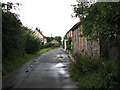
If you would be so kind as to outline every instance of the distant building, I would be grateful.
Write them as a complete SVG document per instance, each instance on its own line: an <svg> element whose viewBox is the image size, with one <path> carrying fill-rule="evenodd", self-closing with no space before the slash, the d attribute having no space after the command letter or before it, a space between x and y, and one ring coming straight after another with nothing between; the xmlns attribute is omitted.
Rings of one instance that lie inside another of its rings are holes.
<svg viewBox="0 0 120 90"><path fill-rule="evenodd" d="M54 39L53 39L50 43L57 45L60 43L56 40Z"/></svg>
<svg viewBox="0 0 120 90"><path fill-rule="evenodd" d="M35 36L41 40L41 42L45 43L43 44L47 43L47 39L46 38L42 33L40 30L41 29L36 28L36 30L34 32L34 36Z"/></svg>

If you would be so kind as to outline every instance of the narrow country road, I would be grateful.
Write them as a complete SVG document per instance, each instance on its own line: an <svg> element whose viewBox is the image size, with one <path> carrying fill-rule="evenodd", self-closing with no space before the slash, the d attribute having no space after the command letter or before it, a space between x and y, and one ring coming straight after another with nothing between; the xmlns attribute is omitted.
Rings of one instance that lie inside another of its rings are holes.
<svg viewBox="0 0 120 90"><path fill-rule="evenodd" d="M74 81L72 81L69 75L68 68L69 63L70 63L69 59L65 53L59 48L60 49L55 49L50 51L35 58L29 61L16 70L5 77L3 79L3 88L77 88L77 87Z"/></svg>

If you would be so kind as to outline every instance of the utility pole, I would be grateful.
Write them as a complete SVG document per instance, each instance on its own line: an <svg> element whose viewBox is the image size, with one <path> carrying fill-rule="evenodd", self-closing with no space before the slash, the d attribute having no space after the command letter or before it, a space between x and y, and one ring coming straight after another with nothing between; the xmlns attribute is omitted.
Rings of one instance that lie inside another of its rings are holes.
<svg viewBox="0 0 120 90"><path fill-rule="evenodd" d="M52 41L52 33L51 36L50 40L51 39L50 41Z"/></svg>
<svg viewBox="0 0 120 90"><path fill-rule="evenodd" d="M51 36L52 38L52 33Z"/></svg>

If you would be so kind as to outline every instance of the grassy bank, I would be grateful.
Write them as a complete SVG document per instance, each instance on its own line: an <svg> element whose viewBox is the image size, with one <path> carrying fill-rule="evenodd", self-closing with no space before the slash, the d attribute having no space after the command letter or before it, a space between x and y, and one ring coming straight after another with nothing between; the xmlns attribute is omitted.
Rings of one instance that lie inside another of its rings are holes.
<svg viewBox="0 0 120 90"><path fill-rule="evenodd" d="M120 73L119 68L120 70L120 62L116 60L112 60L98 59L91 59L79 56L76 57L76 62L75 62L71 64L70 65L70 76L71 76L73 80L77 81L77 85L81 88L120 88L120 81L119 77Z"/></svg>
<svg viewBox="0 0 120 90"><path fill-rule="evenodd" d="M6 62L2 63L2 75L4 76L10 72L11 72L26 62L31 59L37 56L49 51L53 49L54 48L44 48L46 49L42 49L38 52L34 54L26 54L25 56L21 57L22 56L18 57L15 57L11 60L7 60Z"/></svg>

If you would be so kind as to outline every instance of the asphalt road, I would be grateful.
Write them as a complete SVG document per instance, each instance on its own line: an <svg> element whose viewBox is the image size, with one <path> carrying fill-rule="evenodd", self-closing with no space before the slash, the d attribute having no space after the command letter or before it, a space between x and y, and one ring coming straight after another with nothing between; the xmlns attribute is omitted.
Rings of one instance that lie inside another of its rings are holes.
<svg viewBox="0 0 120 90"><path fill-rule="evenodd" d="M3 87L4 88L77 88L77 87L74 81L73 82L69 75L68 66L70 62L68 56L59 48L60 49L55 49L50 51L35 58L29 61L16 70L5 77L3 79L3 83L2 81Z"/></svg>

